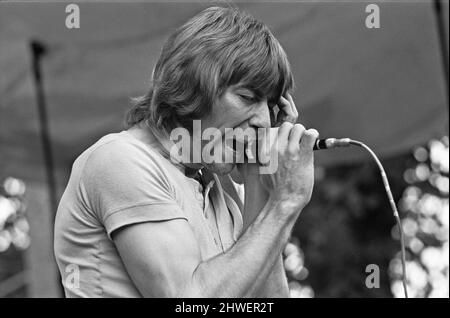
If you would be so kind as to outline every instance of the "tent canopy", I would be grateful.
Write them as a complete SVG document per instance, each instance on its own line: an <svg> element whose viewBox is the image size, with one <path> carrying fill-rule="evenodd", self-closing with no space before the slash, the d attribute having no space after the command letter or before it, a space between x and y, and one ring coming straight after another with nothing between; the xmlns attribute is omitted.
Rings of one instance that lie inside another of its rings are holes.
<svg viewBox="0 0 450 318"><path fill-rule="evenodd" d="M4 3L0 5L0 157L5 172L24 178L32 178L42 171L42 145L40 141L35 89L31 69L30 40L37 40L47 48L42 62L43 81L47 107L50 134L56 167L66 175L74 159L87 147L104 134L122 129L123 116L130 103L130 98L145 93L153 66L157 59L163 42L173 30L211 3L183 2L163 3L79 3L81 29L67 29L64 24L66 3ZM266 23L285 48L293 68L297 89L294 96L300 115L299 121L320 131L322 137L349 137L363 141L384 157L394 155L448 132L446 87L435 17L432 2L380 3L381 29L368 29L365 25L367 3L344 2L292 3L274 1L270 3L238 3L238 5ZM318 153L316 157L317 162L324 165L362 160L367 155L356 148ZM448 7L447 3L447 29L448 33Z"/></svg>

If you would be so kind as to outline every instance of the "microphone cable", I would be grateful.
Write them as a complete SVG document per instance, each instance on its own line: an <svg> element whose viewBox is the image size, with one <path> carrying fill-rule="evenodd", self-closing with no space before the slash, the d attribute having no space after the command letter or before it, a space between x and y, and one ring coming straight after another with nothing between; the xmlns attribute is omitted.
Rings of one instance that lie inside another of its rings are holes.
<svg viewBox="0 0 450 318"><path fill-rule="evenodd" d="M338 139L334 138L328 138L326 139L318 139L315 144L314 147L315 150L336 148L339 147L346 147L352 145L360 147L364 149L369 153L376 163L379 169L385 189L393 214L394 218L395 218L400 236L401 252L402 276L402 280L405 298L408 298L407 285L406 262L405 242L403 229L396 204L393 197L387 176L383 167L380 161L376 155L368 146L361 142L347 138Z"/></svg>

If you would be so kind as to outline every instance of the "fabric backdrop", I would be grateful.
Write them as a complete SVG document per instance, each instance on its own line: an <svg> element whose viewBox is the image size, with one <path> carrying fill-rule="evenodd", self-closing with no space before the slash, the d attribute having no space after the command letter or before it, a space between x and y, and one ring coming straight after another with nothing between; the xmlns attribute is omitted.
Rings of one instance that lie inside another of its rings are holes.
<svg viewBox="0 0 450 318"><path fill-rule="evenodd" d="M67 29L64 24L66 16L64 3L1 3L0 9L0 163L8 174L26 178L42 175L42 146L39 138L39 125L34 85L31 75L30 39L36 39L48 47L42 65L51 139L56 168L66 176L74 158L102 135L122 129L122 120L131 97L143 94L147 87L150 74L163 42L176 27L211 3L177 1L166 3L80 3L81 29ZM365 142L383 157L391 156L405 151L432 138L448 133L448 122L446 89L436 22L431 1L380 3L381 29L367 29L364 24L366 3L350 2L316 2L296 3L274 1L270 3L239 3L238 5L268 24L287 52L293 68L297 86L294 97L300 113L299 121L318 130L322 137L351 137ZM325 165L358 161L368 157L361 149L344 149L317 153L316 162ZM448 2L446 9L448 41Z"/></svg>

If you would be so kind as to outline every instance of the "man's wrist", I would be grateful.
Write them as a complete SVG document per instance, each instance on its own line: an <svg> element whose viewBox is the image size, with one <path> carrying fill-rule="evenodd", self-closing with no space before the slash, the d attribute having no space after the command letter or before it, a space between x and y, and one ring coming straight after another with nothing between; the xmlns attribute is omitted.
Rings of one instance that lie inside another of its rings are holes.
<svg viewBox="0 0 450 318"><path fill-rule="evenodd" d="M273 202L272 205L282 214L292 215L296 215L299 214L304 207L298 200L285 199L275 198L271 195L268 200Z"/></svg>
<svg viewBox="0 0 450 318"><path fill-rule="evenodd" d="M301 211L301 208L299 208L298 204L295 204L290 201L285 201L277 200L270 196L269 197L261 215L265 218L271 219L274 222L283 226L288 225L292 226Z"/></svg>

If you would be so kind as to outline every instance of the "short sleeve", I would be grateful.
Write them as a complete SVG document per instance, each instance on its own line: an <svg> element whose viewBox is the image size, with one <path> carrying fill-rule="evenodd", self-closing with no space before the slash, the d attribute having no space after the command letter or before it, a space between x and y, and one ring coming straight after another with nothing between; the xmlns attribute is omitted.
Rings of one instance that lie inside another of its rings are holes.
<svg viewBox="0 0 450 318"><path fill-rule="evenodd" d="M167 160L144 145L138 145L126 140L114 140L99 147L92 152L86 162L81 178L80 183L84 190L89 206L103 224L110 239L112 233L119 228L133 224L152 221L161 221L182 218L187 219L184 213L176 201L173 188L170 183L166 170L162 161Z"/></svg>

